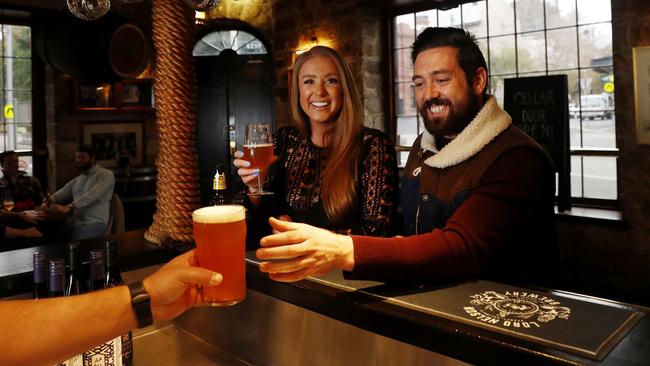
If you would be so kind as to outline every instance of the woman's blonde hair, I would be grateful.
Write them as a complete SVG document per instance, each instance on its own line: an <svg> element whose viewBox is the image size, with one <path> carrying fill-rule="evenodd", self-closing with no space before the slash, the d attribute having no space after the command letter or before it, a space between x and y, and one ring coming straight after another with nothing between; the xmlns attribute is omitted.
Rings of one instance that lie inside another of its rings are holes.
<svg viewBox="0 0 650 366"><path fill-rule="evenodd" d="M335 64L339 74L339 79L343 96L341 111L338 115L333 129L327 133L324 140L329 142L327 149L327 164L323 174L321 190L321 197L328 219L334 223L341 223L357 202L356 184L358 155L360 154L360 146L359 135L363 128L361 100L349 67L337 51L331 48L323 46L316 46L301 54L295 61L291 81L291 107L292 117L301 133L306 139L311 139L311 129L308 117L300 106L299 83L298 75L301 68L307 61L317 57L329 57Z"/></svg>

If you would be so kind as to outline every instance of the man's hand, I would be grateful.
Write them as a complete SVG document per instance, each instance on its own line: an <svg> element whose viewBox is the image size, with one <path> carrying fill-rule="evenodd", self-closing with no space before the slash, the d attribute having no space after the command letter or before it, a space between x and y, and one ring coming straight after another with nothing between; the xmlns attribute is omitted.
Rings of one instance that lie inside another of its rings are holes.
<svg viewBox="0 0 650 366"><path fill-rule="evenodd" d="M144 286L151 299L151 308L154 320L168 320L176 317L191 307L205 303L197 285L219 285L222 280L221 274L197 267L197 262L194 249L173 259L143 281Z"/></svg>
<svg viewBox="0 0 650 366"><path fill-rule="evenodd" d="M72 211L72 204L64 205L56 204L52 204L49 209L51 213L63 215L66 215Z"/></svg>
<svg viewBox="0 0 650 366"><path fill-rule="evenodd" d="M45 216L44 212L40 211L32 210L27 210L29 211L24 211L16 214L17 217L24 222L34 225L39 221L45 220Z"/></svg>
<svg viewBox="0 0 650 366"><path fill-rule="evenodd" d="M286 282L298 281L307 277L325 274L334 269L352 270L354 266L354 250L351 237L337 234L305 224L285 222L270 217L269 222L276 234L270 235L261 239L260 243L262 247L256 251L256 256L262 260L274 260L274 262L260 262L260 271L269 273L270 278L277 281Z"/></svg>

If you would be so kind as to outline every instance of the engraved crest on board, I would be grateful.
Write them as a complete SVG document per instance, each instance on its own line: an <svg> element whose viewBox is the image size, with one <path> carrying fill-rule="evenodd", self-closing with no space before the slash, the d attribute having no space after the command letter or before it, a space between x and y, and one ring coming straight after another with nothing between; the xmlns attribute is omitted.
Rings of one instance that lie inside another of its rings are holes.
<svg viewBox="0 0 650 366"><path fill-rule="evenodd" d="M470 296L470 305L463 308L468 315L480 321L488 324L499 325L510 328L538 328L549 322L559 319L567 320L571 313L571 309L562 305L559 301L543 295L521 291L506 291L504 294L493 291L487 291Z"/></svg>

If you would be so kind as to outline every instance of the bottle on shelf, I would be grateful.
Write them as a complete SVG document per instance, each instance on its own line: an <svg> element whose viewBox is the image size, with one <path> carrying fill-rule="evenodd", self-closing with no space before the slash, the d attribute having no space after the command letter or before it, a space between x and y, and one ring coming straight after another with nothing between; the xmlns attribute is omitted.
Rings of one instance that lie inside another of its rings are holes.
<svg viewBox="0 0 650 366"><path fill-rule="evenodd" d="M82 276L80 251L81 243L77 241L72 241L68 243L68 260L69 264L68 275L66 283L65 296L78 295L87 292L88 290L86 279Z"/></svg>
<svg viewBox="0 0 650 366"><path fill-rule="evenodd" d="M215 175L213 181L213 196L211 202L212 205L221 205L226 204L227 190L227 183L225 170L225 166L222 164L217 164Z"/></svg>
<svg viewBox="0 0 650 366"><path fill-rule="evenodd" d="M105 263L103 250L91 250L89 254L90 266L90 291L96 291L104 288L106 275L105 274Z"/></svg>
<svg viewBox="0 0 650 366"><path fill-rule="evenodd" d="M107 240L105 243L106 273L105 287L108 288L122 285L124 282L120 273L118 262L118 253L117 242L114 240ZM132 332L130 331L121 336L122 362L123 365L128 365L132 364L133 356Z"/></svg>
<svg viewBox="0 0 650 366"><path fill-rule="evenodd" d="M46 254L42 252L35 252L33 255L33 274L34 290L33 297L36 299L42 298L46 298L49 296L48 289L48 263Z"/></svg>
<svg viewBox="0 0 650 366"><path fill-rule="evenodd" d="M118 336L110 341L90 349L82 354L83 365L101 365L112 364L116 366L122 366L122 337ZM106 278L104 249L98 249L89 251L90 267L90 291L98 291L105 288Z"/></svg>
<svg viewBox="0 0 650 366"><path fill-rule="evenodd" d="M64 258L56 258L49 261L49 297L58 297L64 295L65 279L65 262Z"/></svg>

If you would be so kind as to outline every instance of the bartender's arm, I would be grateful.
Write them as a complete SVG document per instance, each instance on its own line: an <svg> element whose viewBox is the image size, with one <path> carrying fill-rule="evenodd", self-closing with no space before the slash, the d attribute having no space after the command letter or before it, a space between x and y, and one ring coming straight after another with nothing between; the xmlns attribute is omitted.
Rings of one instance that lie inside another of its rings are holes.
<svg viewBox="0 0 650 366"><path fill-rule="evenodd" d="M71 357L137 327L137 320L132 306L128 286L120 286L96 292L77 296L48 299L30 300L0 301L0 365L51 365ZM196 284L217 285L223 280L220 274L197 267L193 250L174 259L143 281L146 290L150 297L150 303L154 321L173 319L191 307L204 302L197 288Z"/></svg>

